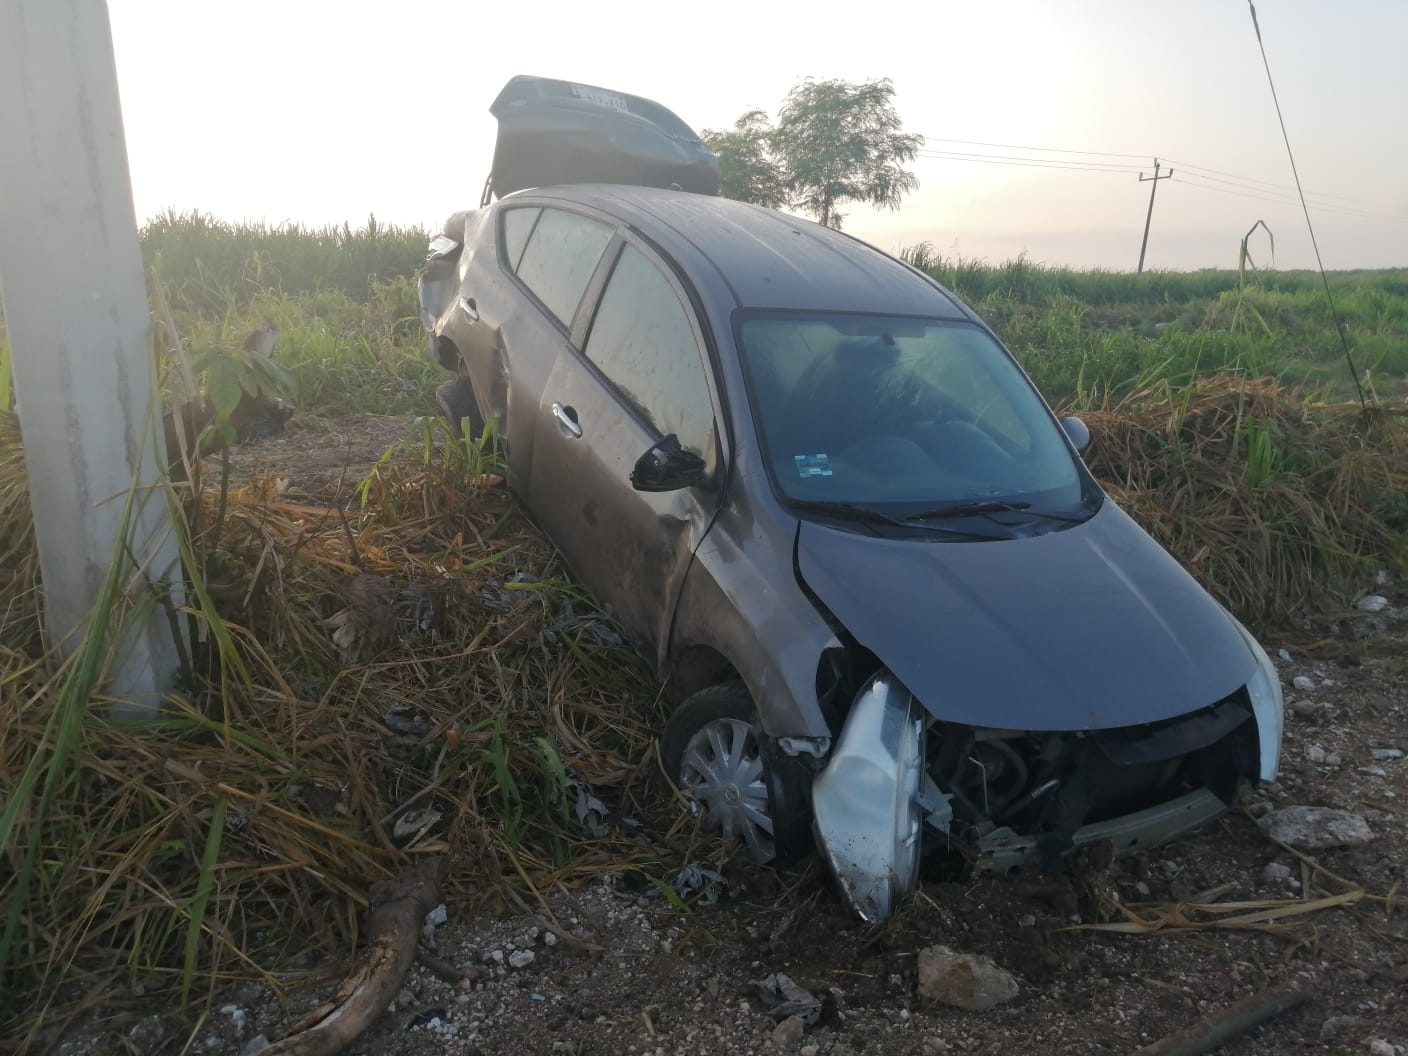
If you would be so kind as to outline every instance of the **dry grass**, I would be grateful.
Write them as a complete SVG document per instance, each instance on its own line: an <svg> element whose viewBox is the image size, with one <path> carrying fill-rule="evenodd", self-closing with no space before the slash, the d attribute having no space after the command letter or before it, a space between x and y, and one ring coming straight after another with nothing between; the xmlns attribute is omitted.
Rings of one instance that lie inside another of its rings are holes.
<svg viewBox="0 0 1408 1056"><path fill-rule="evenodd" d="M0 1037L37 1041L83 1009L147 991L184 999L235 978L294 969L351 948L368 886L419 855L444 856L450 896L475 902L516 902L593 874L632 866L662 873L672 852L617 827L604 837L585 837L573 818L574 777L625 814L638 816L655 777L651 680L629 650L598 642L599 620L553 568L554 553L502 493L462 476L451 488L437 456L430 464L386 464L372 484L372 506L350 513L279 494L276 481L230 491L221 522L217 488L203 502L205 587L222 621L192 609L197 671L161 718L146 722L108 722L102 696L92 697L50 808L14 942L6 952ZM9 799L53 726L64 672L37 653L31 604L14 600L0 640L0 794ZM0 905L15 897L37 818L25 814L0 852ZM0 565L15 587L12 600L32 596L35 566L25 532ZM15 531L28 504L17 497L0 532ZM402 511L392 529L377 514L392 504ZM407 515L435 490L428 516ZM334 627L361 627L334 644ZM535 577L503 589L514 571Z"/></svg>
<svg viewBox="0 0 1408 1056"><path fill-rule="evenodd" d="M43 819L35 796L0 849L0 905L19 905L1 965L0 1040L41 1041L82 1010L144 992L196 1004L228 980L278 971L284 981L355 942L367 887L420 855L443 855L451 897L519 907L558 885L633 866L659 878L702 848L660 790L652 738L660 714L646 670L624 646L604 644L588 600L556 570L554 552L501 490L482 485L483 456L427 428L414 450L384 461L360 488L362 507L289 493L278 480L253 480L227 494L208 486L197 517L200 579L190 613L196 668L166 714L150 722L109 722L100 693L89 696ZM1137 517L1243 617L1277 618L1353 594L1375 567L1402 564L1408 467L1402 418L1383 412L1366 424L1356 409L1311 407L1269 382L1208 381L1183 394L1150 391L1091 418L1094 468ZM42 654L37 637L37 569L14 419L0 414L0 691L0 796L10 801L57 723L68 669ZM588 836L573 816L578 779L620 813L656 823L653 843L618 825Z"/></svg>

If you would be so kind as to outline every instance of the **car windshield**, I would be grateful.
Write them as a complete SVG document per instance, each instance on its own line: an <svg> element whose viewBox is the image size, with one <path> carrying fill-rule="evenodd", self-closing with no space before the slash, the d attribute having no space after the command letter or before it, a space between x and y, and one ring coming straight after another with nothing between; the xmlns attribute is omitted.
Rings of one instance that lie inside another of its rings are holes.
<svg viewBox="0 0 1408 1056"><path fill-rule="evenodd" d="M1086 479L1042 400L1002 347L982 329L966 322L877 316L781 312L748 314L740 321L740 347L769 471L783 499L806 504L846 504L916 521L948 514L985 516L1017 510L1081 520L1086 514Z"/></svg>

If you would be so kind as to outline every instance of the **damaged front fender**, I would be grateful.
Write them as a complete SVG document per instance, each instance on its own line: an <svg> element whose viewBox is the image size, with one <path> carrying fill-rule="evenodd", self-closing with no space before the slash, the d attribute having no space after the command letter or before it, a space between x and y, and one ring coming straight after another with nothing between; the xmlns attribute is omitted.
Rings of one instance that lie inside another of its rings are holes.
<svg viewBox="0 0 1408 1056"><path fill-rule="evenodd" d="M869 681L857 696L827 767L813 780L812 799L817 841L852 908L868 923L884 919L916 887L920 854L922 815L920 792L923 770L923 714L911 695L889 672L882 672Z"/></svg>

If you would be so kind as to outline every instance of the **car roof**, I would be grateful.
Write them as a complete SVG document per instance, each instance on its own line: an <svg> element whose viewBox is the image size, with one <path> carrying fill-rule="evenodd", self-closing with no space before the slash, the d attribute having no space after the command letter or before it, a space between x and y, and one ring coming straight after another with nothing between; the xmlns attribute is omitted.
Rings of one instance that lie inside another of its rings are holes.
<svg viewBox="0 0 1408 1056"><path fill-rule="evenodd" d="M678 261L687 258L691 247L710 261L740 308L811 309L917 315L967 319L972 315L946 290L913 269L864 242L818 224L774 210L719 197L643 187L582 184L522 191L522 196L555 198L595 208L635 228Z"/></svg>

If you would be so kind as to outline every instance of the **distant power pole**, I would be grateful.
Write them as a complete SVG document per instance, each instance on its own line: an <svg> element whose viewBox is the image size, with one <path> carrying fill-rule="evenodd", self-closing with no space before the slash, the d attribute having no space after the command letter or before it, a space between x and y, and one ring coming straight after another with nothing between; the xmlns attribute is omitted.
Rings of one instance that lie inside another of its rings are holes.
<svg viewBox="0 0 1408 1056"><path fill-rule="evenodd" d="M1142 273L1150 228L1155 195L1158 181L1171 177L1174 172L1173 168L1163 175L1159 175L1160 165L1159 161L1156 157L1153 161L1154 175L1148 178L1141 172L1139 178L1140 182L1151 182L1151 188L1149 205L1140 253L1137 272Z"/></svg>

